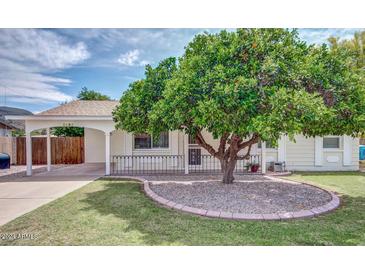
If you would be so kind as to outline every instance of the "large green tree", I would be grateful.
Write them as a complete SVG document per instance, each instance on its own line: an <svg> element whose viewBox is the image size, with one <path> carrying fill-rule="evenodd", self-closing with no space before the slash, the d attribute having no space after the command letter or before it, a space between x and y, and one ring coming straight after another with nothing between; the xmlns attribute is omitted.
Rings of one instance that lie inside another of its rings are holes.
<svg viewBox="0 0 365 274"><path fill-rule="evenodd" d="M233 173L237 160L249 157L251 146L259 141L277 140L281 135L286 134L291 138L296 134L302 134L307 137L332 134L337 135L345 134L355 136L364 129L365 95L363 81L350 64L348 51L342 50L331 51L326 45L318 46L308 45L300 39L296 30L274 29L240 29L233 32L223 31L217 34L204 33L196 36L186 47L183 56L176 62L174 58L163 60L155 69L147 65L145 78L131 84L129 88L123 95L114 116L117 126L130 132L139 132L146 131L154 134L167 130L181 130L196 137L196 142L221 162L224 183L233 183ZM207 131L220 140L218 147L214 147L204 138L203 131Z"/></svg>
<svg viewBox="0 0 365 274"><path fill-rule="evenodd" d="M365 73L365 31L361 31L359 32L355 32L354 36L352 38L348 39L341 39L338 37L330 37L328 40L330 44L330 46L332 50L337 50L339 49L348 51L349 53L354 67L359 69L360 70L364 73Z"/></svg>

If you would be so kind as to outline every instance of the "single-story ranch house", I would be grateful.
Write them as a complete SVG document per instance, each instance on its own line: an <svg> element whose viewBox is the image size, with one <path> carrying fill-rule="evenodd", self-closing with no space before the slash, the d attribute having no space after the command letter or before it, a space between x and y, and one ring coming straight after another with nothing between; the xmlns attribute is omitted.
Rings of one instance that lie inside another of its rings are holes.
<svg viewBox="0 0 365 274"><path fill-rule="evenodd" d="M48 169L51 169L50 156L50 128L64 126L75 126L85 128L85 163L105 163L105 174L126 174L136 172L152 173L157 172L176 172L187 173L219 170L219 161L212 157L202 148L197 145L192 138L179 131L174 131L163 133L156 139L147 134L139 134L135 135L121 130L116 130L111 111L117 106L118 101L82 101L76 100L34 115L16 116L7 116L7 119L24 120L26 132L27 168L27 175L32 175L31 148L31 131L46 128L48 133L47 143ZM285 163L286 170L311 171L340 170L359 170L358 148L360 139L347 136L331 136L308 138L301 136L296 136L296 142L291 141L284 135L278 142L278 146L275 148L264 142L253 147L250 159L237 163L237 172L248 170L249 163L260 164L262 173L266 172L272 162L278 162ZM206 139L209 143L218 145L218 140L214 140L207 132Z"/></svg>

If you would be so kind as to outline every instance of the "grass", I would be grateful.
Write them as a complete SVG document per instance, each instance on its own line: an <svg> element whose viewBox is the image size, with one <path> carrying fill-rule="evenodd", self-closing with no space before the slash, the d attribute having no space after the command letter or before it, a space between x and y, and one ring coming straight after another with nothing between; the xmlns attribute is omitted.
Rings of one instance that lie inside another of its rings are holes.
<svg viewBox="0 0 365 274"><path fill-rule="evenodd" d="M34 239L0 240L0 245L365 245L365 175L355 172L349 172L333 173L300 173L290 178L300 181L310 181L314 184L324 188L338 192L341 196L342 206L334 212L314 218L288 221L235 221L212 219L186 214L160 207L143 194L138 183L133 181L103 180L97 180L84 187L18 218L0 228L0 235L26 233L36 235Z"/></svg>

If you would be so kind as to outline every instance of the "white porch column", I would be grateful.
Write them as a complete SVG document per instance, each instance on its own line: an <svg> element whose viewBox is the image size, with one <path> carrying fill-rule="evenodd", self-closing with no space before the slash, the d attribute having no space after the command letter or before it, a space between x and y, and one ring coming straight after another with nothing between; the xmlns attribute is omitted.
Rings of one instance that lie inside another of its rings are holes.
<svg viewBox="0 0 365 274"><path fill-rule="evenodd" d="M343 164L344 166L348 166L352 165L352 148L353 138L350 137L352 136L344 135L343 138Z"/></svg>
<svg viewBox="0 0 365 274"><path fill-rule="evenodd" d="M286 162L286 136L284 135L282 135L278 141L278 150L277 148L278 154L278 162Z"/></svg>
<svg viewBox="0 0 365 274"><path fill-rule="evenodd" d="M105 173L106 175L110 175L110 140L111 132L105 132Z"/></svg>
<svg viewBox="0 0 365 274"><path fill-rule="evenodd" d="M48 128L46 129L47 137L47 146L46 144L47 150L47 171L50 171L51 169L51 143L50 132L50 128Z"/></svg>
<svg viewBox="0 0 365 274"><path fill-rule="evenodd" d="M184 160L185 174L189 174L189 165L188 152L189 154L188 148L189 150L188 145L188 134L184 134Z"/></svg>
<svg viewBox="0 0 365 274"><path fill-rule="evenodd" d="M32 143L30 131L26 131L26 166L27 164L26 174L27 176L31 176L32 174Z"/></svg>
<svg viewBox="0 0 365 274"><path fill-rule="evenodd" d="M265 174L266 172L266 142L261 142L261 170L262 174Z"/></svg>
<svg viewBox="0 0 365 274"><path fill-rule="evenodd" d="M315 166L322 166L323 162L323 137L316 136L315 139L315 153L314 158L315 162Z"/></svg>

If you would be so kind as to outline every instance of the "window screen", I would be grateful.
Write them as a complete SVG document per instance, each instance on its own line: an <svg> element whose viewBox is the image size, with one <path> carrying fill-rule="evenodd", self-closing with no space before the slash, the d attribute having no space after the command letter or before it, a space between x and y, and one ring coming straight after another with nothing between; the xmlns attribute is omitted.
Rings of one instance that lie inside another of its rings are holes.
<svg viewBox="0 0 365 274"><path fill-rule="evenodd" d="M137 149L147 149L151 148L151 136L148 134L144 133L142 134L136 134L134 137L134 148Z"/></svg>
<svg viewBox="0 0 365 274"><path fill-rule="evenodd" d="M168 148L169 146L169 136L168 132L164 132L160 134L159 138L152 138L150 134L145 133L139 134L134 135L134 148L137 149L141 149L162 148Z"/></svg>
<svg viewBox="0 0 365 274"><path fill-rule="evenodd" d="M340 138L338 137L324 137L323 140L323 148L340 148Z"/></svg>
<svg viewBox="0 0 365 274"><path fill-rule="evenodd" d="M168 132L162 132L159 137L160 138L154 138L153 143L153 148L168 148L169 146L169 136Z"/></svg>
<svg viewBox="0 0 365 274"><path fill-rule="evenodd" d="M274 142L268 141L266 143L266 148L271 149L275 149L276 148L274 144L272 143ZM261 148L261 141L259 141L258 144L258 148Z"/></svg>

